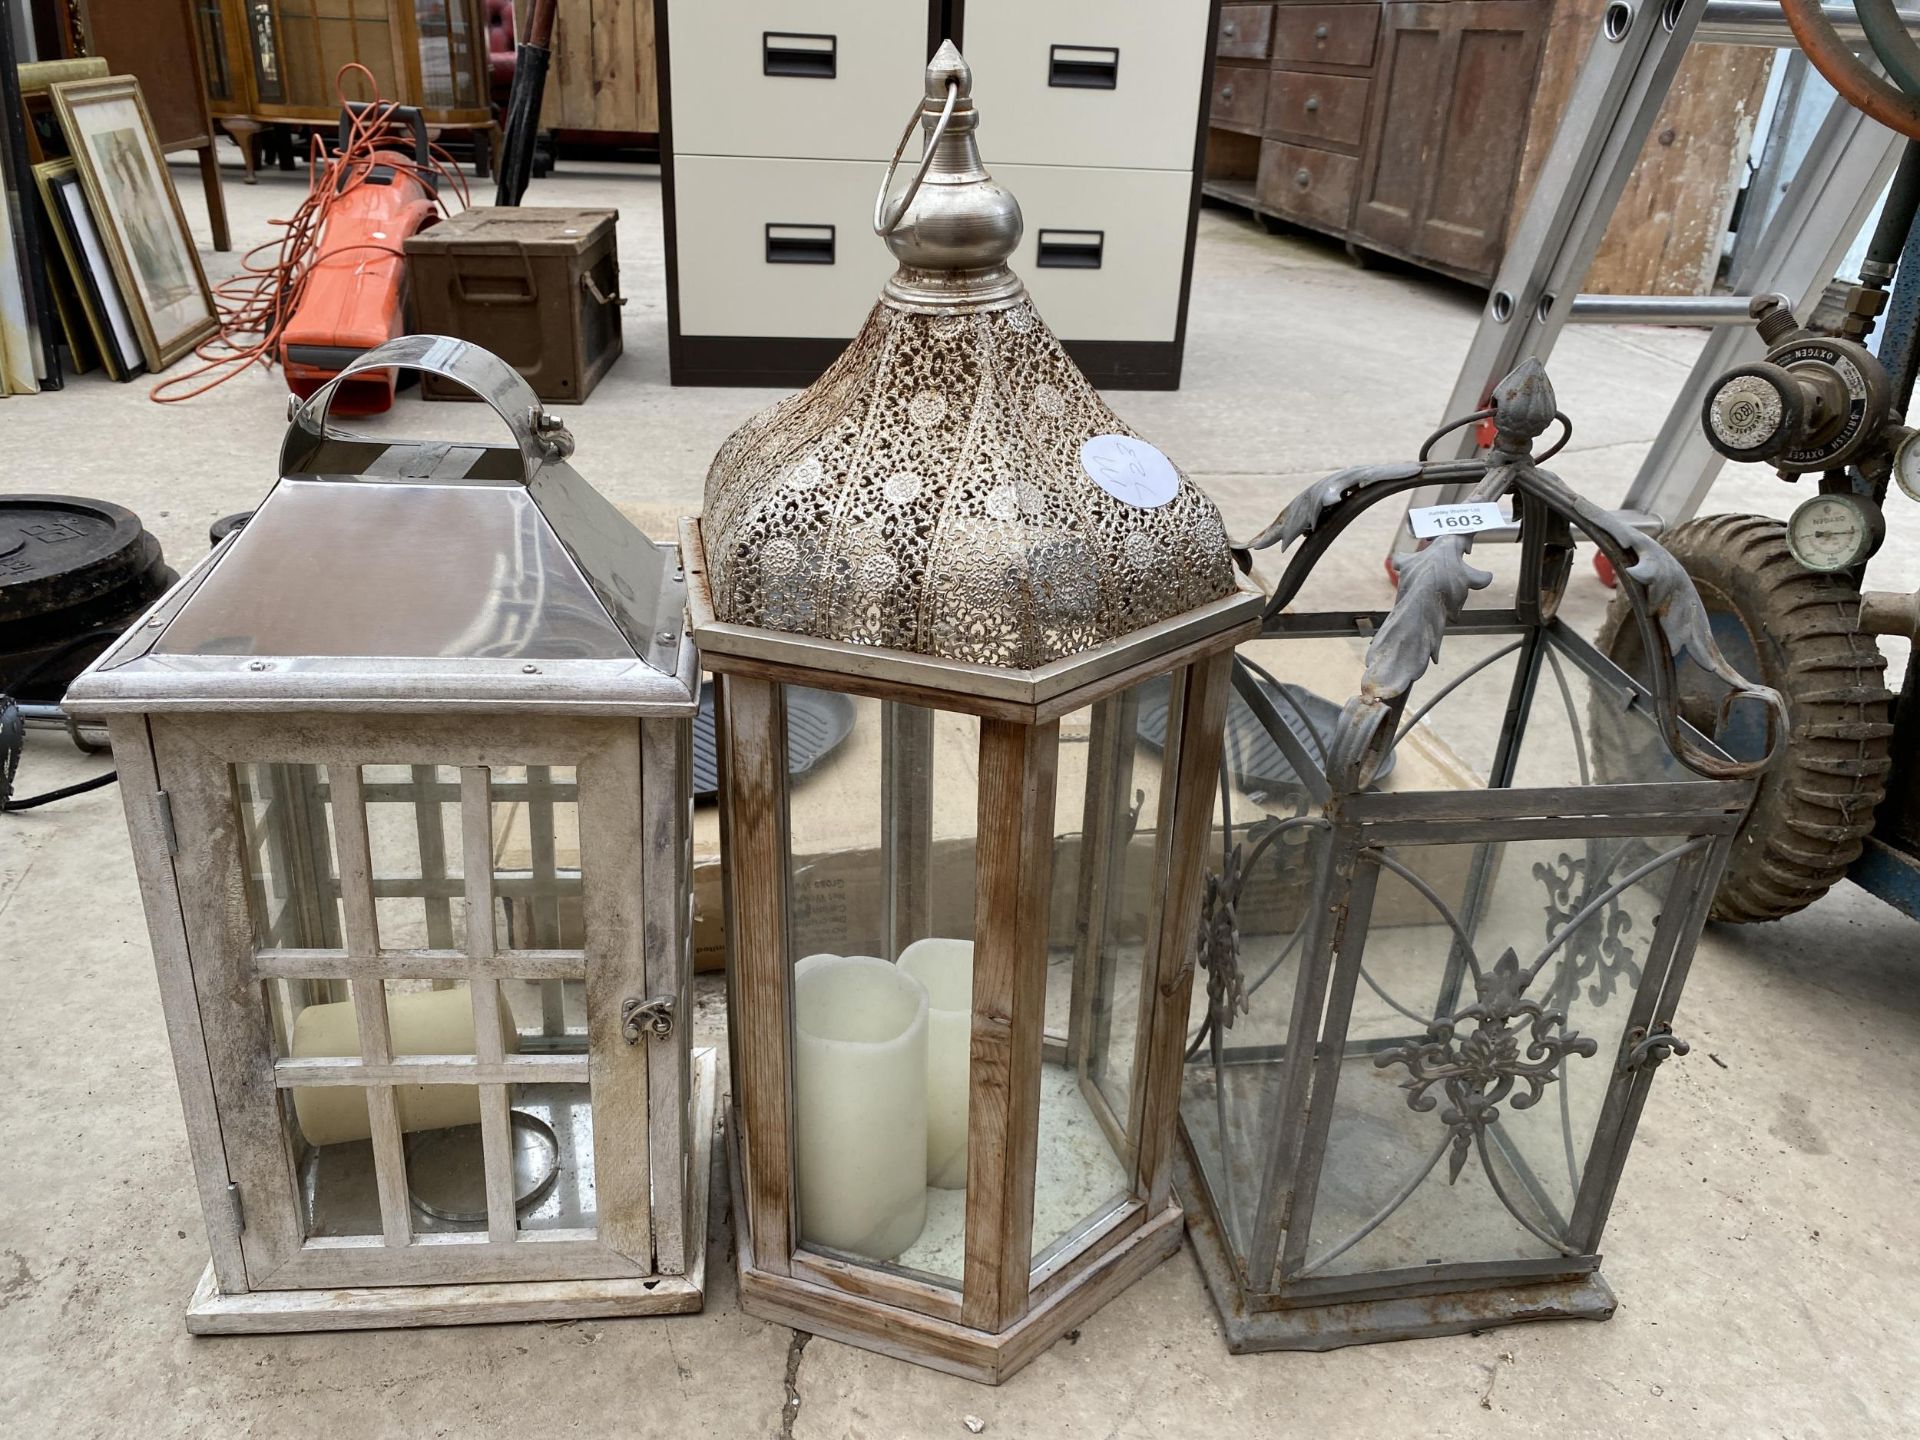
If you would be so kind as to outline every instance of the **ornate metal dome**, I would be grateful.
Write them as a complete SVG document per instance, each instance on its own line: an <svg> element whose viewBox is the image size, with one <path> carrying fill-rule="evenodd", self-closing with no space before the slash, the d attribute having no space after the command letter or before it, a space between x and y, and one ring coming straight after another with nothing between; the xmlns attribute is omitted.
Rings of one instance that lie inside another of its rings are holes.
<svg viewBox="0 0 1920 1440"><path fill-rule="evenodd" d="M716 616L722 621L1013 669L1038 667L1235 593L1224 524L1214 503L1112 413L1046 327L1006 262L1021 236L1018 205L980 166L968 69L949 41L930 63L919 119L927 149L903 205L882 198L875 224L902 263L856 339L815 384L748 421L720 449L708 473L701 529Z"/></svg>

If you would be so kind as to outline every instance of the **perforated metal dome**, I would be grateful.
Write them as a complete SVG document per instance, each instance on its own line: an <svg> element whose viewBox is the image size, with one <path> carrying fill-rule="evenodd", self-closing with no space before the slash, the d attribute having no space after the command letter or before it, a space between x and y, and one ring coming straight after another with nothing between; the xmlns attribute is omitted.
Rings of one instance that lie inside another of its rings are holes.
<svg viewBox="0 0 1920 1440"><path fill-rule="evenodd" d="M1054 338L1005 262L1020 238L1019 206L980 166L968 69L949 43L930 63L920 119L928 149L920 182L887 237L902 265L852 344L815 384L752 419L723 444L708 473L701 530L716 619L737 624L1007 668L1037 668L1236 593L1224 526L1215 504L1114 415Z"/></svg>

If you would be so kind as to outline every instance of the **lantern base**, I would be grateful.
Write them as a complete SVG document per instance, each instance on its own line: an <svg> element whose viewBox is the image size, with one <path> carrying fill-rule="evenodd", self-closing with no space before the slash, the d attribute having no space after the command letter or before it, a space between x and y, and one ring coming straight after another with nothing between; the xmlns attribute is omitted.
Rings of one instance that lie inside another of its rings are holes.
<svg viewBox="0 0 1920 1440"><path fill-rule="evenodd" d="M691 1069L692 1183L685 1210L689 1267L685 1274L606 1280L565 1280L260 1291L225 1294L218 1291L211 1264L205 1269L187 1309L187 1330L200 1335L284 1333L439 1325L595 1319L699 1312L704 1304L707 1206L716 1109L716 1052L710 1048L694 1051Z"/></svg>
<svg viewBox="0 0 1920 1440"><path fill-rule="evenodd" d="M1616 1312L1615 1295L1597 1272L1574 1278L1354 1301L1305 1304L1286 1309L1252 1309L1239 1281L1238 1269L1198 1186L1184 1142L1176 1151L1175 1189L1186 1209L1186 1223L1205 1282L1218 1311L1230 1353L1238 1354L1278 1351L1325 1351L1354 1345L1473 1332L1530 1321L1570 1319L1607 1320Z"/></svg>
<svg viewBox="0 0 1920 1440"><path fill-rule="evenodd" d="M989 1385L1003 1382L1180 1248L1183 1215L1175 1203L1108 1250L1072 1282L1050 1294L1008 1330L995 1334L789 1275L778 1274L756 1267L743 1192L737 1125L729 1115L727 1142L742 1310L755 1317Z"/></svg>

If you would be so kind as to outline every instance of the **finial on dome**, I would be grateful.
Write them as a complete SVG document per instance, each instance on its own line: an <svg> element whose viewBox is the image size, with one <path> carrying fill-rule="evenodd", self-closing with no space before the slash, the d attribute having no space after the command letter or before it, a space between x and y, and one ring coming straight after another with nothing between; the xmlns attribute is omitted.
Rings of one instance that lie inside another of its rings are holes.
<svg viewBox="0 0 1920 1440"><path fill-rule="evenodd" d="M926 96L933 101L944 103L948 84L955 84L962 99L969 97L971 92L971 70L951 39L945 39L928 64L926 75Z"/></svg>

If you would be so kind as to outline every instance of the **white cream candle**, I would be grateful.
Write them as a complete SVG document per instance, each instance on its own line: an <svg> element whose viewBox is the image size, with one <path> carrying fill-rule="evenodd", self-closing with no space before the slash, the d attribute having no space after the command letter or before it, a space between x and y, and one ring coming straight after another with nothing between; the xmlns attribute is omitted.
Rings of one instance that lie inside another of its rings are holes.
<svg viewBox="0 0 1920 1440"><path fill-rule="evenodd" d="M920 980L930 994L927 1099L928 1183L940 1189L964 1189L966 1183L971 1020L974 947L972 941L937 937L914 941L900 955L898 967Z"/></svg>
<svg viewBox="0 0 1920 1440"><path fill-rule="evenodd" d="M390 993L385 997L393 1055L474 1054L473 1011L466 987L452 989ZM318 1146L369 1139L371 1125L363 1089L309 1085L292 1090L295 1116L308 1143ZM480 1123L478 1092L473 1085L443 1085L403 1085L394 1087L402 1131L410 1132ZM295 1018L290 1041L295 1058L359 1056L360 1048L355 1004L347 1001L306 1006ZM505 999L500 1003L502 1045L508 1053L517 1051L518 1042Z"/></svg>
<svg viewBox="0 0 1920 1440"><path fill-rule="evenodd" d="M877 957L814 955L795 965L795 1150L799 1197L799 1232L803 1241L876 1259L891 1260L914 1243L926 1223L927 999L922 983Z"/></svg>

